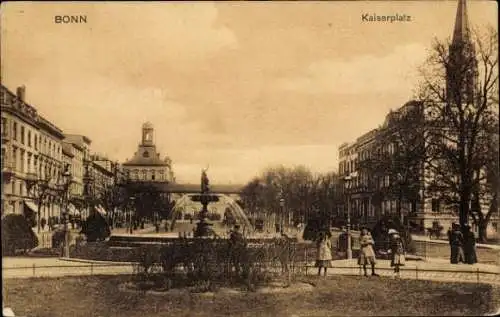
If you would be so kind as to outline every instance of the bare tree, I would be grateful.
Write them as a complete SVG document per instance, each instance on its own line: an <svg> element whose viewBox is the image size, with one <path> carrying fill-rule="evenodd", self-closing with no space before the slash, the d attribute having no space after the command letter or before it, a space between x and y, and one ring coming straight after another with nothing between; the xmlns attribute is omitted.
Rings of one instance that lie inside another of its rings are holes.
<svg viewBox="0 0 500 317"><path fill-rule="evenodd" d="M491 119L498 116L498 45L497 32L491 27L484 33L474 32L472 42L467 41L448 43L436 41L431 54L422 70L423 82L419 90L419 98L424 104L427 123L426 136L427 145L425 167L428 177L432 178L430 190L444 198L449 205L458 210L461 226L466 225L471 214L470 206L475 192L486 180L486 173L477 173L486 167L487 148L483 139L487 139L490 132ZM477 214L471 218L475 221L484 222L488 219Z"/></svg>
<svg viewBox="0 0 500 317"><path fill-rule="evenodd" d="M41 227L41 214L42 206L46 203L50 196L51 196L58 192L55 189L55 188L48 177L43 178L38 178L28 179L26 182L28 195L32 197L35 202L37 206L37 232L40 233Z"/></svg>
<svg viewBox="0 0 500 317"><path fill-rule="evenodd" d="M341 201L340 192L337 191L338 177L335 173L330 173L314 175L305 166L298 166L291 168L286 168L282 166L268 168L261 176L254 179L245 186L242 192L242 198L248 211L256 210L265 211L267 216L273 214L277 217L283 216L295 222L300 221L307 221L311 218L316 218L319 216L330 218L333 210L335 210L335 204ZM283 210L280 204L282 198L285 205ZM285 215L281 214L286 211Z"/></svg>

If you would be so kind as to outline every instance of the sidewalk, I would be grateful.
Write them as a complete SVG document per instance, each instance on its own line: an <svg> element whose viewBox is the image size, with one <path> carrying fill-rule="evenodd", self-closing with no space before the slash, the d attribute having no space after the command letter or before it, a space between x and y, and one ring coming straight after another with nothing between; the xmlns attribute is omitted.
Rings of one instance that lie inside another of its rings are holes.
<svg viewBox="0 0 500 317"><path fill-rule="evenodd" d="M431 239L427 236L416 235L412 235L413 240L418 241L422 241L434 243L444 244L448 245L449 242L447 240L435 239ZM500 245L490 244L486 244L476 243L476 247L479 248L486 248L491 249L500 250Z"/></svg>
<svg viewBox="0 0 500 317"><path fill-rule="evenodd" d="M406 265L401 267L400 278L405 279L434 280L434 281L487 283L491 284L500 285L500 267L496 265L477 263L473 265L459 264L451 264L445 259L430 258L425 261L406 261ZM337 274L348 275L362 275L362 269L357 263L357 259L343 260L332 261L334 268L328 270L329 274L333 275ZM382 276L395 276L389 260L377 260L376 269L376 273ZM369 275L371 269L368 267Z"/></svg>
<svg viewBox="0 0 500 317"><path fill-rule="evenodd" d="M56 277L75 276L108 275L129 274L133 274L134 270L134 266L129 263L121 263L97 261L75 261L76 259L69 260L56 258L25 258L14 257L10 258L3 258L2 269L2 274L4 279L13 278L20 278L47 277L52 278Z"/></svg>
<svg viewBox="0 0 500 317"><path fill-rule="evenodd" d="M441 244L448 244L448 240L438 239L430 239L428 236L424 235L419 235L411 234L412 238L414 241L418 241L434 243ZM476 247L479 248L484 248L489 249L500 250L500 245L492 244L486 244L476 243ZM360 231L354 230L350 230L354 237L360 236L359 235ZM335 230L331 230L336 233L340 233L341 231L336 229Z"/></svg>

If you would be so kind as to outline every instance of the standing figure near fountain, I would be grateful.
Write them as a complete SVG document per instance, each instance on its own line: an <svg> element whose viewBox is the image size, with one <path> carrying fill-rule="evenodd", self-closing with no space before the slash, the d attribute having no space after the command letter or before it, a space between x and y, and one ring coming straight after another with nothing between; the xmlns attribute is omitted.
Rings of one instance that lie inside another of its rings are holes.
<svg viewBox="0 0 500 317"><path fill-rule="evenodd" d="M233 230L231 230L229 238L229 250L231 262L235 269L237 277L242 271L242 265L241 260L244 250L246 246L245 239L243 235L240 231L240 225L235 225Z"/></svg>

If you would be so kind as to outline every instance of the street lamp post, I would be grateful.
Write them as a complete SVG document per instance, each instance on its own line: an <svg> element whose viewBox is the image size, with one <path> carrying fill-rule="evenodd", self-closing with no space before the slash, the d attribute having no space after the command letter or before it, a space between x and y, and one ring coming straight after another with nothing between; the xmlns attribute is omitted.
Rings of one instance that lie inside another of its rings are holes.
<svg viewBox="0 0 500 317"><path fill-rule="evenodd" d="M347 259L352 259L352 249L351 224L351 220L350 216L351 212L350 195L350 191L352 183L352 175L348 175L344 177L344 180L347 197L347 249L346 251Z"/></svg>
<svg viewBox="0 0 500 317"><path fill-rule="evenodd" d="M397 207L399 212L399 216L401 224L404 225L404 221L405 219L402 206L402 190L403 180L403 176L401 173L397 173L397 184L398 196Z"/></svg>
<svg viewBox="0 0 500 317"><path fill-rule="evenodd" d="M283 233L284 220L285 214L285 200L284 198L280 198L281 215L280 220L280 232Z"/></svg>
<svg viewBox="0 0 500 317"><path fill-rule="evenodd" d="M130 203L131 207L129 211L130 216L129 231L131 235L133 233L133 229L132 212L132 206L135 201L135 197L133 196L132 196L128 199L130 199Z"/></svg>
<svg viewBox="0 0 500 317"><path fill-rule="evenodd" d="M69 215L68 211L69 197L68 199L69 191L69 187L71 183L71 174L67 169L63 172L62 177L63 182L62 195L63 208L64 212L63 214L64 216L64 238L63 253L63 257L69 258L70 254L69 249L70 240L68 222L69 224Z"/></svg>

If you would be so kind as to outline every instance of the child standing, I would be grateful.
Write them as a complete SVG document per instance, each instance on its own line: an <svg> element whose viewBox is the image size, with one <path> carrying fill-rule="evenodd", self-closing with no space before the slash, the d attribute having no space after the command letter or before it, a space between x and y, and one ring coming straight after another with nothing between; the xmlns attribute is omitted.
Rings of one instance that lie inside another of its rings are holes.
<svg viewBox="0 0 500 317"><path fill-rule="evenodd" d="M324 276L328 275L327 274L327 267L331 267L332 255L331 249L332 249L331 239L331 235L329 231L319 233L317 243L317 256L316 267L318 267L318 276L322 275L321 274L321 269L324 268Z"/></svg>
<svg viewBox="0 0 500 317"><path fill-rule="evenodd" d="M358 265L363 266L364 274L366 276L368 276L367 271L367 265L370 264L372 271L372 276L379 276L375 272L375 266L376 262L374 248L373 250L374 241L370 233L367 228L363 227L360 236L359 235L360 252L358 260Z"/></svg>
<svg viewBox="0 0 500 317"><path fill-rule="evenodd" d="M394 275L398 277L400 276L400 266L405 266L405 253L404 244L402 239L398 232L394 229L389 229L388 233L389 237L391 257L391 267L394 267Z"/></svg>

